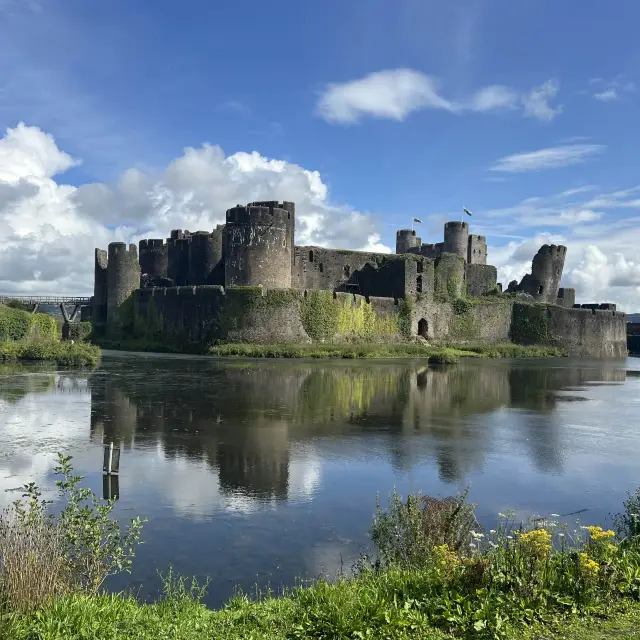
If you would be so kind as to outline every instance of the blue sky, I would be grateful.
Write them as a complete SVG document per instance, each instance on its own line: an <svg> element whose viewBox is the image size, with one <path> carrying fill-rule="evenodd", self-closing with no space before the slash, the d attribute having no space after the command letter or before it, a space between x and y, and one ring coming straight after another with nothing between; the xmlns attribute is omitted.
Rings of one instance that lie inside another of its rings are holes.
<svg viewBox="0 0 640 640"><path fill-rule="evenodd" d="M168 1L0 0L0 126L3 131L22 122L54 137L56 147L76 160L69 169L43 177L81 189L84 215L132 237L154 227L152 215L127 218L119 211L111 221L88 210L87 183L103 183L111 193L123 174L133 168L167 193L166 172L188 147L219 145L227 158L242 151L318 173L326 192L320 213L310 205L306 236L320 243L336 235L314 236L309 229L330 226L357 212L347 236L351 245L358 245L356 226L366 227L361 244L394 246L395 228L409 224L414 214L426 221L421 235L433 242L440 239L442 222L466 206L474 212L473 231L487 234L491 252L507 280L525 270L540 239L564 241L570 249L569 282L587 295L599 295L618 285L618 301L634 301L640 280L629 231L637 231L637 168L640 49L635 27L640 17L640 5L632 0L568 2L545 0L462 0L443 3L427 0L345 0L214 3L201 0ZM593 282L605 260L609 280ZM128 207L121 192L115 200L122 211ZM274 199L298 196L294 193L271 193ZM621 270L630 277L611 285ZM258 192L276 184L267 179Z"/></svg>

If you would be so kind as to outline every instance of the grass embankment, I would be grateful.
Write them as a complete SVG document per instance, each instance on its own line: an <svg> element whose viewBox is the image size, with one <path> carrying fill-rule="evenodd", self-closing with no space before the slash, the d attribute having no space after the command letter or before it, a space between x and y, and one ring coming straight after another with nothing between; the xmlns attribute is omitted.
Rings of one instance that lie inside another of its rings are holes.
<svg viewBox="0 0 640 640"><path fill-rule="evenodd" d="M84 342L65 342L60 340L60 329L55 319L45 314L34 314L4 305L0 305L0 362L21 360L30 361L45 361L54 362L60 366L95 366L100 359L100 348ZM80 338L87 337L87 323L71 325Z"/></svg>
<svg viewBox="0 0 640 640"><path fill-rule="evenodd" d="M597 640L610 637L635 638L640 620L640 490L628 497L624 512L614 519L616 532L595 526L570 528L552 517L533 520L529 527L513 521L513 514L500 515L496 529L480 534L473 506L462 497L443 499L415 496L404 501L394 494L387 510L378 509L371 530L376 555L361 558L351 575L330 583L321 581L277 595L267 593L255 600L239 595L221 610L211 611L200 603L206 587L174 578L170 573L164 579L164 596L155 604L143 604L127 594L110 595L99 592L105 577L129 567L143 522L134 519L123 534L111 516L113 503L102 504L90 491L80 488L67 459L60 457L57 472L64 478L58 483L64 507L60 516L51 517L35 485L26 486L27 504L16 504L0 520L0 637L9 640L219 639L350 639L469 638Z"/></svg>

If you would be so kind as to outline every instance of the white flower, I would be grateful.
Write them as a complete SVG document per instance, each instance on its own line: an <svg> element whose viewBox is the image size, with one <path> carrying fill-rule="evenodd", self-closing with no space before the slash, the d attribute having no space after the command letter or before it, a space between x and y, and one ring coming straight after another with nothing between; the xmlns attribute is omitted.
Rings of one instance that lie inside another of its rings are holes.
<svg viewBox="0 0 640 640"><path fill-rule="evenodd" d="M498 513L498 517L501 518L506 518L506 515L502 513Z"/></svg>
<svg viewBox="0 0 640 640"><path fill-rule="evenodd" d="M513 538L514 537L510 535L506 537L508 538L506 539L512 540Z"/></svg>
<svg viewBox="0 0 640 640"><path fill-rule="evenodd" d="M563 537L566 535L563 533L559 533L558 535L559 537Z"/></svg>
<svg viewBox="0 0 640 640"><path fill-rule="evenodd" d="M559 525L555 522L549 522L548 525L550 527L556 527Z"/></svg>
<svg viewBox="0 0 640 640"><path fill-rule="evenodd" d="M494 535L498 532L496 530L492 529L491 529L489 533L493 535Z"/></svg>
<svg viewBox="0 0 640 640"><path fill-rule="evenodd" d="M549 514L553 517L560 517L560 514Z"/></svg>

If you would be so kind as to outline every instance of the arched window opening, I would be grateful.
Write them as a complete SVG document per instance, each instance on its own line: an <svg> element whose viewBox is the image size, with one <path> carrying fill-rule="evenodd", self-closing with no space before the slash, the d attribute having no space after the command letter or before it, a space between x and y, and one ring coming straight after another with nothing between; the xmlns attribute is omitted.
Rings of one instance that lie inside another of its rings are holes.
<svg viewBox="0 0 640 640"><path fill-rule="evenodd" d="M314 258L314 255L312 250L310 250L309 253L309 262L312 263Z"/></svg>
<svg viewBox="0 0 640 640"><path fill-rule="evenodd" d="M426 339L427 339L428 335L428 324L427 319L423 318L419 320L418 325L418 335Z"/></svg>
<svg viewBox="0 0 640 640"><path fill-rule="evenodd" d="M544 289L542 285L539 286L538 294L542 294L543 293L543 289Z"/></svg>
<svg viewBox="0 0 640 640"><path fill-rule="evenodd" d="M418 293L422 293L423 291L423 279L421 275L420 274L417 278L416 285L416 292Z"/></svg>

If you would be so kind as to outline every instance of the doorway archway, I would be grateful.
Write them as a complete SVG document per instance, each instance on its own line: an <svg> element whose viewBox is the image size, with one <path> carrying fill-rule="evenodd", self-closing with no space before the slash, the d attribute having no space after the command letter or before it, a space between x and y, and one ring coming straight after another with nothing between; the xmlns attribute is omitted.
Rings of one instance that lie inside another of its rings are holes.
<svg viewBox="0 0 640 640"><path fill-rule="evenodd" d="M428 338L428 324L427 319L423 318L419 320L418 325L418 335L426 339Z"/></svg>

